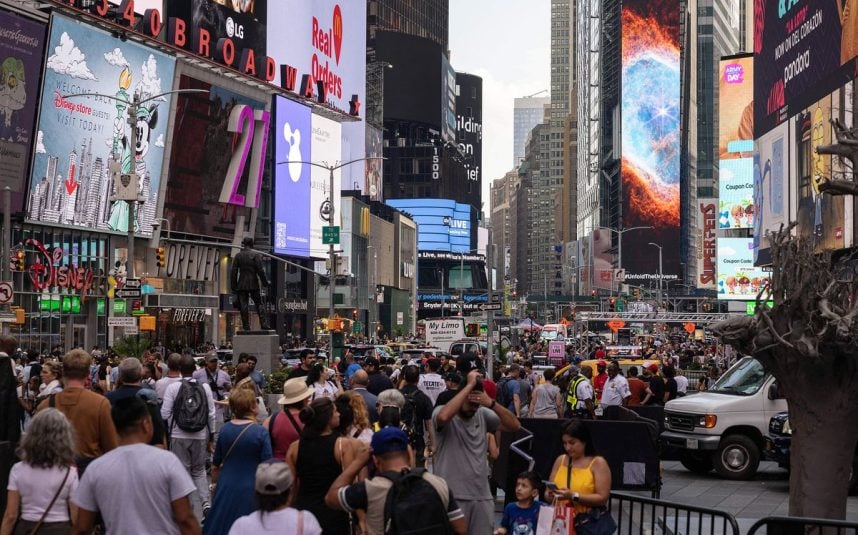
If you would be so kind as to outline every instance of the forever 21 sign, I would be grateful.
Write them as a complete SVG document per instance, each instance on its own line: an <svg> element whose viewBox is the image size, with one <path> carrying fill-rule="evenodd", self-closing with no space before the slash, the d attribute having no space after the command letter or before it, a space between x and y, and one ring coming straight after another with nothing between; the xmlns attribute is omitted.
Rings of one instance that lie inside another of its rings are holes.
<svg viewBox="0 0 858 535"><path fill-rule="evenodd" d="M218 202L257 209L259 203L270 122L270 113L263 110L255 110L248 106L239 104L234 106L231 111L228 124L228 131L240 135L230 162ZM245 169L248 169L248 182L245 195L239 194L241 182Z"/></svg>

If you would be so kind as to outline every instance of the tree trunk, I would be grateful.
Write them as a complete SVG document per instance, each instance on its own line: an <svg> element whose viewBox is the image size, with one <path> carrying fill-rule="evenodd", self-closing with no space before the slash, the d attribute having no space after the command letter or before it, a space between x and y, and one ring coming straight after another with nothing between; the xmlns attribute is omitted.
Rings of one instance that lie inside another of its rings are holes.
<svg viewBox="0 0 858 535"><path fill-rule="evenodd" d="M800 387L790 392L790 425L792 429L792 438L790 452L790 490L789 513L793 516L840 519L845 519L848 493L848 484L858 433L854 397L854 392L844 392L837 389L821 390L809 380L804 388Z"/></svg>

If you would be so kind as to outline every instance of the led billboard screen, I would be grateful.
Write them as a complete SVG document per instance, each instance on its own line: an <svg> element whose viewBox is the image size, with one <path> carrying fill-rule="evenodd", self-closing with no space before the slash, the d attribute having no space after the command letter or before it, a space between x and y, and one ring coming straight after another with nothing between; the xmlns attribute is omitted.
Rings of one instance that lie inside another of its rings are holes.
<svg viewBox="0 0 858 535"><path fill-rule="evenodd" d="M385 201L387 204L409 214L418 225L418 251L439 251L468 253L472 248L471 241L472 208L468 205L445 199L393 199Z"/></svg>
<svg viewBox="0 0 858 535"><path fill-rule="evenodd" d="M678 0L624 0L622 8L622 83L621 106L622 138L622 227L649 226L653 229L624 233L623 238L623 267L626 271L626 281L636 285L659 277L659 256L649 242L662 246L664 278L675 278L679 271L680 215L680 142L679 128L680 94L679 15Z"/></svg>
<svg viewBox="0 0 858 535"><path fill-rule="evenodd" d="M841 0L792 0L788 1L754 0L754 62L755 138L758 138L802 109L854 78L858 51L858 11L852 2Z"/></svg>
<svg viewBox="0 0 858 535"><path fill-rule="evenodd" d="M697 218L696 261L696 271L695 286L700 289L714 290L716 286L717 235L717 199L698 199L696 214Z"/></svg>
<svg viewBox="0 0 858 535"><path fill-rule="evenodd" d="M11 189L12 213L23 211L25 202L25 187L33 143L44 154L45 146L34 130L36 117L38 90L45 45L46 25L0 10L0 79L0 190L7 186Z"/></svg>
<svg viewBox="0 0 858 535"><path fill-rule="evenodd" d="M311 162L311 108L279 96L275 99L275 166L274 251L279 254L303 257L310 257L310 229L311 165L302 162Z"/></svg>
<svg viewBox="0 0 858 535"><path fill-rule="evenodd" d="M235 233L237 211L235 205L220 203L220 194L235 152L240 153L239 136L229 131L227 125L233 109L238 105L246 105L257 110L264 109L264 104L223 88L183 75L179 83L179 89L203 89L209 93L189 93L177 95L176 115L166 193L164 199L164 217L171 221L171 230L202 236L213 236L231 239ZM249 164L244 169L239 183L246 186L249 181Z"/></svg>
<svg viewBox="0 0 858 535"><path fill-rule="evenodd" d="M789 170L788 153L788 123L783 123L755 141L756 151L754 155L754 204L756 208L754 226L754 247L756 263L767 263L771 259L766 255L759 254L770 249L766 232L779 230L780 226L789 223L789 183L788 174Z"/></svg>
<svg viewBox="0 0 858 535"><path fill-rule="evenodd" d="M738 57L723 58L719 65L719 229L752 228L754 216L753 189L753 116L754 111L753 92L753 56L746 55Z"/></svg>
<svg viewBox="0 0 858 535"><path fill-rule="evenodd" d="M753 238L719 238L717 258L718 271L717 290L719 299L732 300L755 300L759 291L768 281L770 273L754 266Z"/></svg>
<svg viewBox="0 0 858 535"><path fill-rule="evenodd" d="M107 32L62 16L53 15L42 94L38 137L41 141L35 152L27 216L29 220L127 233L128 225L128 204L124 201L109 202L114 189L108 165L112 158L118 159L121 173L128 173L133 166L139 177L140 195L146 200L138 209L134 227L142 236L152 233L158 199L171 95L164 95L142 105L138 114L136 147L133 153L129 143L128 103L136 93L145 99L170 91L173 82L175 59L131 41L123 41ZM91 96L68 98L63 96L79 93L95 93L116 97Z"/></svg>
<svg viewBox="0 0 858 535"><path fill-rule="evenodd" d="M747 157L726 160L722 160L719 164L719 228L724 229L752 228L754 219L753 188L753 158Z"/></svg>
<svg viewBox="0 0 858 535"><path fill-rule="evenodd" d="M440 45L429 39L396 32L376 31L375 37L377 61L390 63L394 68L384 69L384 120L414 121L426 124L441 132L441 124L445 122L449 105L445 105L441 114L437 106L426 104L442 102L442 88L444 80L441 62L443 52Z"/></svg>

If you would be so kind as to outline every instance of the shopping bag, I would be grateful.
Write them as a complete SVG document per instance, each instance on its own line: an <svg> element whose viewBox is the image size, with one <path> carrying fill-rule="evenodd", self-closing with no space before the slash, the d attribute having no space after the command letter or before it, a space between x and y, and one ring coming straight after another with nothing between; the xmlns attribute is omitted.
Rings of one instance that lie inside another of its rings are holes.
<svg viewBox="0 0 858 535"><path fill-rule="evenodd" d="M572 505L565 502L561 502L555 501L554 506L541 506L537 527L537 535L575 535L573 524L574 518L574 509Z"/></svg>

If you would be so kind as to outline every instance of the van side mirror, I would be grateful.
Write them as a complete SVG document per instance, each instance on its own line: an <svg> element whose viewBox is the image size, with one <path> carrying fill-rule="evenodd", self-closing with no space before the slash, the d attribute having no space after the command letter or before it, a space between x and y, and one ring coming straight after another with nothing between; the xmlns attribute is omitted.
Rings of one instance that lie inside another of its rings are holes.
<svg viewBox="0 0 858 535"><path fill-rule="evenodd" d="M784 397L781 391L777 382L773 382L768 389L768 400L774 400L781 399Z"/></svg>

